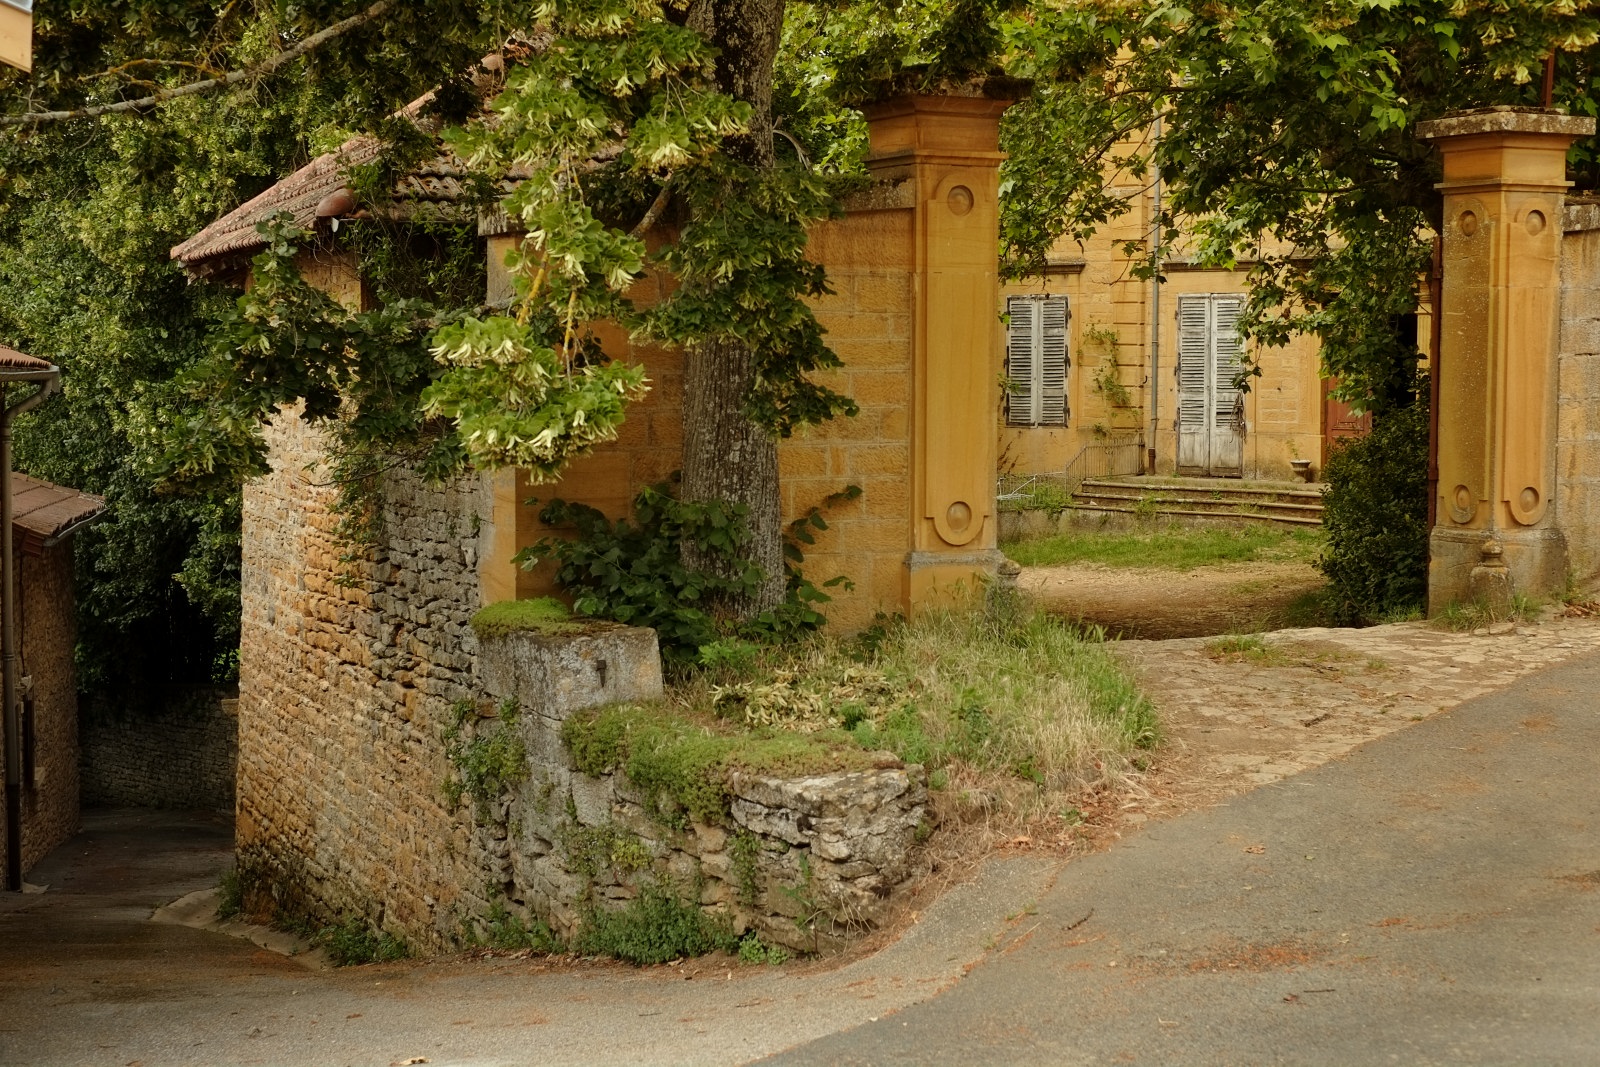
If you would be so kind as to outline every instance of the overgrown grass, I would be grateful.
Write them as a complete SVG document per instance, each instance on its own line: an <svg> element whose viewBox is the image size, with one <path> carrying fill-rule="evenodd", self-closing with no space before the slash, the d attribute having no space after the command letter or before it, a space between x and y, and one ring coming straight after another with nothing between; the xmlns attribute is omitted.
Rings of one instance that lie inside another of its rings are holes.
<svg viewBox="0 0 1600 1067"><path fill-rule="evenodd" d="M1539 601L1521 594L1514 594L1505 609L1496 610L1489 604L1482 602L1451 602L1431 620L1436 627L1457 632L1468 632L1507 622L1514 623L1528 621L1537 617L1542 607Z"/></svg>
<svg viewBox="0 0 1600 1067"><path fill-rule="evenodd" d="M1172 523L1156 529L1105 529L1083 528L1037 540L1010 542L1002 547L1008 556L1023 566L1049 566L1088 563L1121 568L1154 568L1184 571L1227 563L1261 561L1314 561L1325 541L1321 530L1280 527L1256 523L1199 527Z"/></svg>
<svg viewBox="0 0 1600 1067"><path fill-rule="evenodd" d="M872 767L881 751L928 768L934 788L953 782L989 816L1028 821L1042 804L1054 811L1084 789L1116 784L1143 765L1160 732L1154 710L1100 639L1034 609L1012 595L981 610L927 612L913 622L885 620L853 640L819 637L801 646L766 650L739 675L725 664L679 683L664 704L616 706L570 717L562 731L577 768L593 775L621 768L668 824L727 822L727 777L735 769L794 774Z"/></svg>

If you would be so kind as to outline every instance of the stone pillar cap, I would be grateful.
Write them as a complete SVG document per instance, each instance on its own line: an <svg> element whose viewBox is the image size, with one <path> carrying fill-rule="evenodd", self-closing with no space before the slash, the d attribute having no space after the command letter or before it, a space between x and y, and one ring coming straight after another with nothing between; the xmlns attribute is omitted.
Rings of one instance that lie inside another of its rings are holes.
<svg viewBox="0 0 1600 1067"><path fill-rule="evenodd" d="M1507 106L1503 105L1453 113L1436 119L1419 122L1416 128L1420 139L1432 141L1461 136L1491 133L1525 133L1564 136L1575 139L1596 133L1596 119L1588 116L1575 116L1560 111Z"/></svg>

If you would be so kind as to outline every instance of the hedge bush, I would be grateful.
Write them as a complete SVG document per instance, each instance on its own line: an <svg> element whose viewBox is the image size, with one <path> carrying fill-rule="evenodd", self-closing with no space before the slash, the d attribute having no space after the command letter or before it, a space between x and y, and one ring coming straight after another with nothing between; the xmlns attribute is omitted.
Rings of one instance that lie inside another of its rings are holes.
<svg viewBox="0 0 1600 1067"><path fill-rule="evenodd" d="M1428 542L1427 511L1428 409L1424 398L1408 407L1391 411L1376 420L1371 433L1336 446L1324 472L1329 486L1323 501L1327 544L1318 564L1329 580L1329 604L1344 623L1368 623L1413 612L1425 602Z"/></svg>

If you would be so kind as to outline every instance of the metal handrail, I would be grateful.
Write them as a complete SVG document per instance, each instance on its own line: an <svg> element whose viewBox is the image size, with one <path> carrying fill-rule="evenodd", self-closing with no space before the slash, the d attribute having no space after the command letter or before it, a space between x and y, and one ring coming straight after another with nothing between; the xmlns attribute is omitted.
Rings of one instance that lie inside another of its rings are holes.
<svg viewBox="0 0 1600 1067"><path fill-rule="evenodd" d="M1025 500L1037 496L1040 489L1049 485L1061 493L1064 505L1078 490L1084 481L1093 478L1126 476L1143 473L1144 453L1144 437L1141 433L1088 443L1059 471L1029 474L1001 473L997 480L997 501L1002 502Z"/></svg>

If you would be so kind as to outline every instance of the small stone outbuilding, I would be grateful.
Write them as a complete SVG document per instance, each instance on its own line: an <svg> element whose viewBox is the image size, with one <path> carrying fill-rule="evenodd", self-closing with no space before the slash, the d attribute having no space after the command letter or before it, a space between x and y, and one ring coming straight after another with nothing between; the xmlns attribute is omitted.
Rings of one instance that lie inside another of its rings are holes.
<svg viewBox="0 0 1600 1067"><path fill-rule="evenodd" d="M25 872L77 830L79 825L78 708L74 671L75 613L71 535L104 512L104 499L16 473L12 475L17 572L20 600L17 616L22 673L18 690L21 701L22 791L22 867ZM5 840L0 834L0 861L4 858Z"/></svg>

